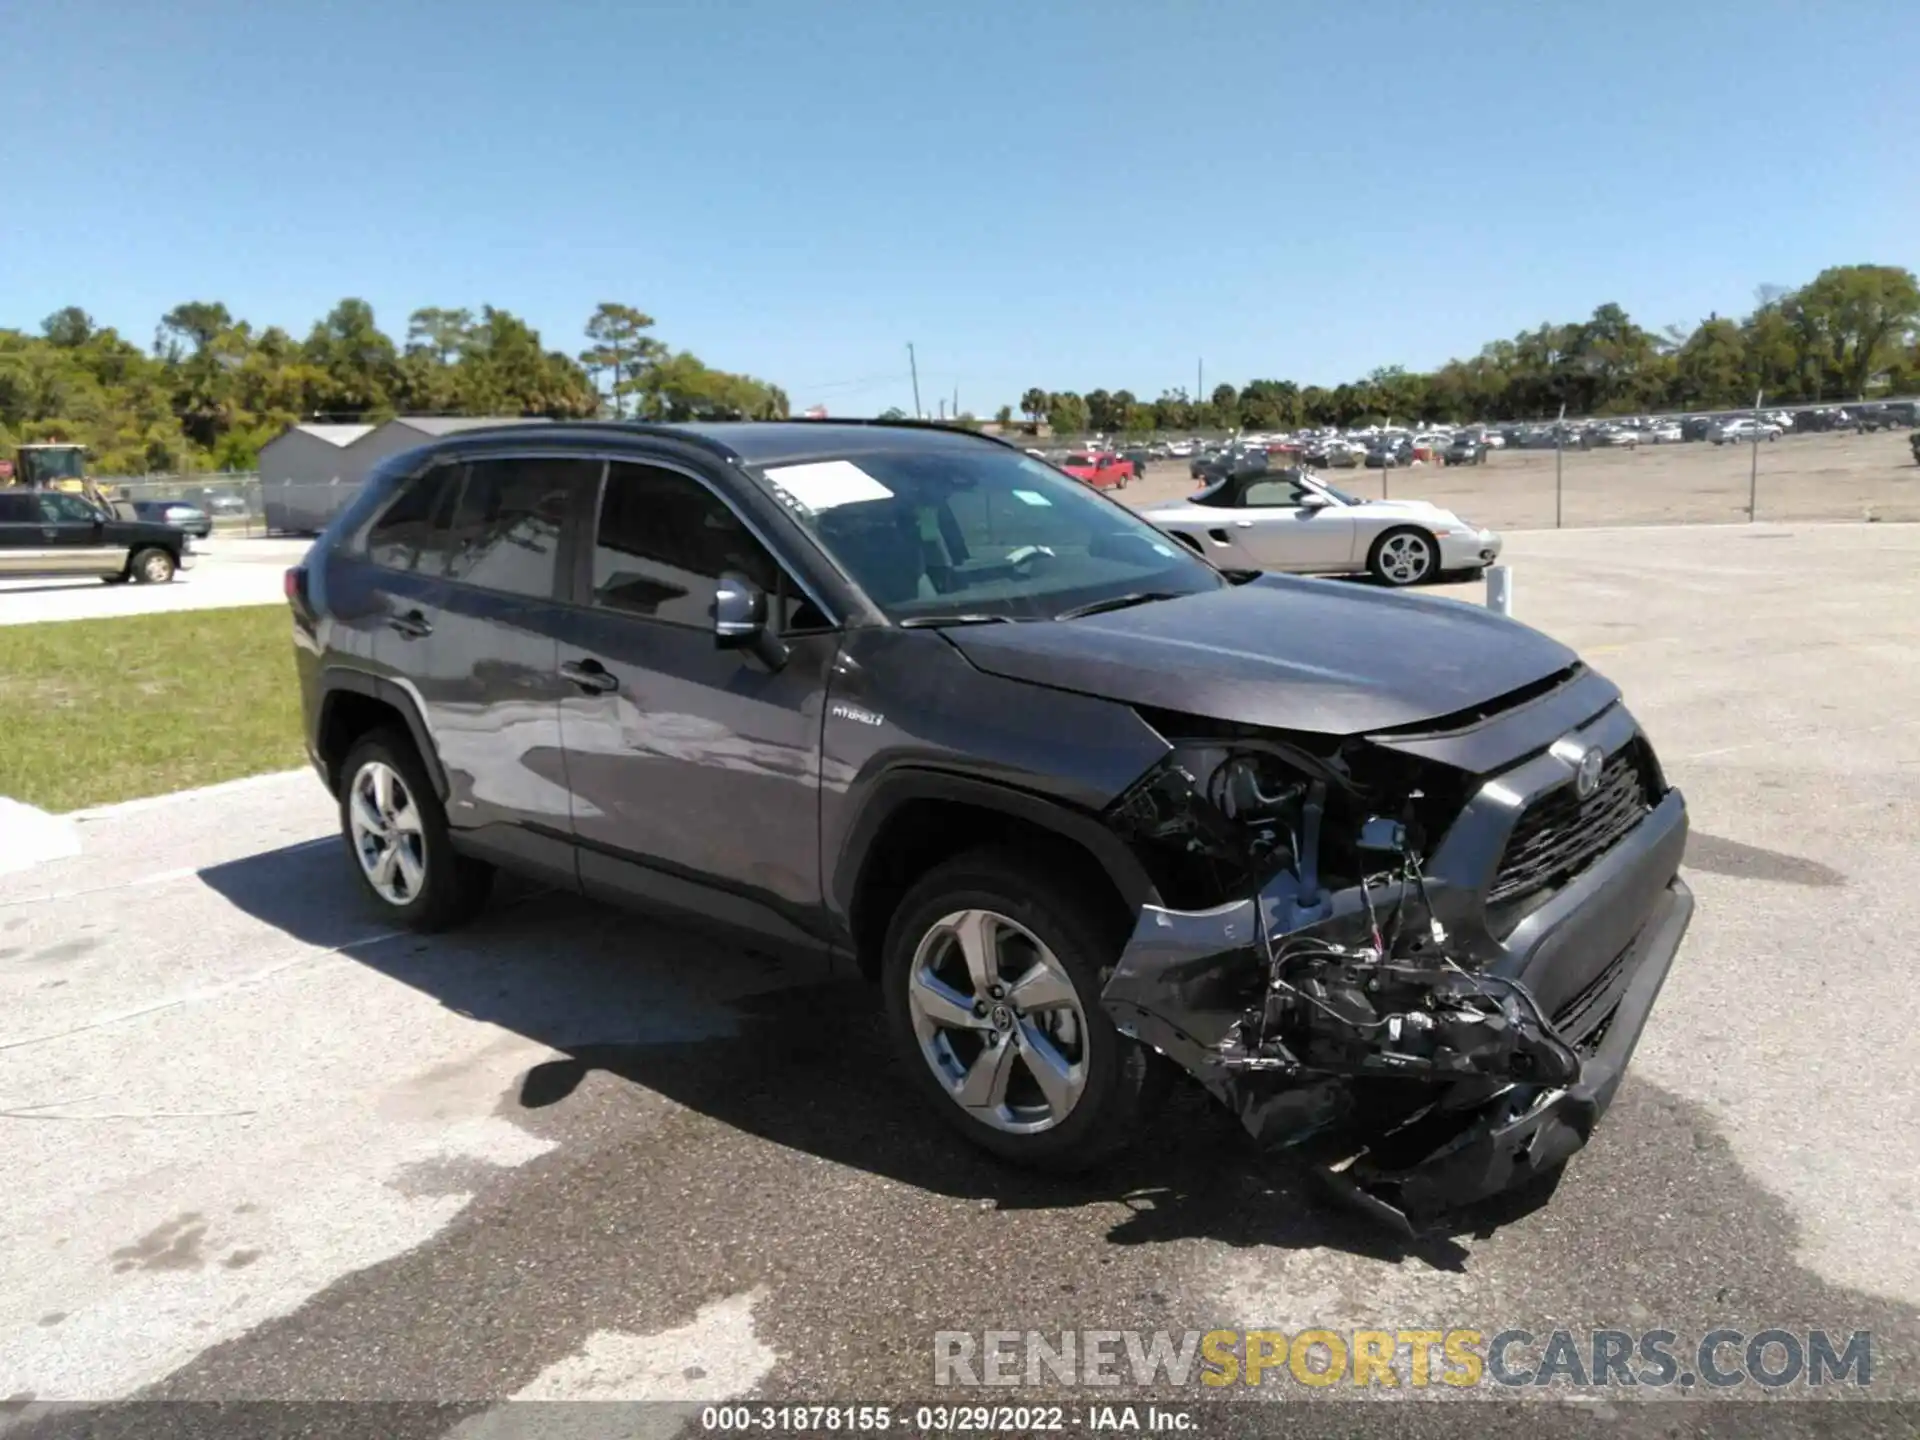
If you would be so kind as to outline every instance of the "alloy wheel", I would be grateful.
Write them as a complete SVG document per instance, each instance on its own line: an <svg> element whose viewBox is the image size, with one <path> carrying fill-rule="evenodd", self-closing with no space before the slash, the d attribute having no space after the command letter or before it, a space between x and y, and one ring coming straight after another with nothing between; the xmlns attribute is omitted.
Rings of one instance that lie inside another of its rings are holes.
<svg viewBox="0 0 1920 1440"><path fill-rule="evenodd" d="M908 975L907 1001L921 1054L951 1099L980 1122L1007 1133L1032 1134L1051 1129L1066 1120L1086 1088L1088 1069L1086 1017L1065 966L1029 929L1004 915L972 908L950 914L932 925L917 946Z"/></svg>
<svg viewBox="0 0 1920 1440"><path fill-rule="evenodd" d="M1380 549L1379 566L1386 578L1395 585L1410 585L1425 577L1432 567L1433 560L1431 544L1423 537L1409 532L1388 537Z"/></svg>
<svg viewBox="0 0 1920 1440"><path fill-rule="evenodd" d="M349 824L354 853L371 888L382 900L397 907L407 906L420 895L426 872L425 842L420 813L400 774L381 761L368 761L355 775L350 793Z"/></svg>

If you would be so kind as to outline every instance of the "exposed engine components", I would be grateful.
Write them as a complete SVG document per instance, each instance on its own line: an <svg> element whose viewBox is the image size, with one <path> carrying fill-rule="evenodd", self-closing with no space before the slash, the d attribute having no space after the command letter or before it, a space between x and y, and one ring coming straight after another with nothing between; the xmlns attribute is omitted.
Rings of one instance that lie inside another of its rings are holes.
<svg viewBox="0 0 1920 1440"><path fill-rule="evenodd" d="M1234 1110L1257 1140L1291 1149L1337 1136L1357 1123L1394 1130L1428 1109L1488 1104L1495 1096L1557 1092L1580 1079L1582 1060L1520 981L1492 972L1448 932L1423 870L1428 829L1443 830L1453 797L1445 774L1366 773L1350 753L1315 754L1285 741L1235 735L1182 742L1109 813L1176 908L1148 908L1104 996L1118 1024L1186 1067Z"/></svg>
<svg viewBox="0 0 1920 1440"><path fill-rule="evenodd" d="M1216 1050L1228 1069L1440 1080L1494 1077L1561 1085L1578 1075L1579 1061L1519 982L1479 972L1477 964L1450 950L1448 932L1433 910L1422 867L1426 789L1412 785L1396 795L1358 781L1343 756L1319 756L1281 740L1239 736L1184 742L1117 805L1112 822L1141 849L1160 852L1162 885L1202 904L1255 895L1240 1019ZM1332 922L1340 893L1359 899Z"/></svg>
<svg viewBox="0 0 1920 1440"><path fill-rule="evenodd" d="M1488 1077L1554 1085L1570 1084L1579 1074L1579 1056L1554 1033L1523 986L1496 977L1474 975L1448 962L1436 965L1385 961L1372 949L1351 950L1340 946L1301 945L1274 958L1268 996L1261 1011L1243 1021L1239 1038L1243 1052L1228 1057L1228 1065L1283 1066L1329 1074L1445 1080Z"/></svg>

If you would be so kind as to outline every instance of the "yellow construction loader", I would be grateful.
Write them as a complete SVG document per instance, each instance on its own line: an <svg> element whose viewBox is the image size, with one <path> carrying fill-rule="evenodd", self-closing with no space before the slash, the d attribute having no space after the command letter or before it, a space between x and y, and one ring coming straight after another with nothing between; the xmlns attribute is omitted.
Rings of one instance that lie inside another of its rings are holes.
<svg viewBox="0 0 1920 1440"><path fill-rule="evenodd" d="M52 490L83 495L110 514L116 513L114 501L86 472L85 447L76 443L50 442L17 445L10 475L0 475L0 483L34 489Z"/></svg>

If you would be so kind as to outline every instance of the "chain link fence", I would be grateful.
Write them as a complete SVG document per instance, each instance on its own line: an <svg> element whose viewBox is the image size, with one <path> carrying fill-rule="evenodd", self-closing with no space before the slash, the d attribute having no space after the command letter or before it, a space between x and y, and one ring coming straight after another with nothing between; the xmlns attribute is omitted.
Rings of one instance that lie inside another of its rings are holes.
<svg viewBox="0 0 1920 1440"><path fill-rule="evenodd" d="M214 535L225 533L256 535L268 533L261 480L258 472L200 472L185 474L132 477L98 476L96 482L116 504L144 506L172 503L189 505L208 515Z"/></svg>
<svg viewBox="0 0 1920 1440"><path fill-rule="evenodd" d="M1114 450L1144 463L1144 475L1128 484L1120 498L1139 504L1185 495L1204 479L1205 466L1229 445L1265 447L1270 468L1304 463L1324 480L1359 499L1426 500L1460 512L1477 524L1506 529L1763 521L1920 522L1920 403L1903 398L1852 404L1762 405L1735 411L1690 411L1628 417L1488 423L1436 429L1398 426L1347 431L1343 443L1327 443L1332 432L1230 436L1184 430L1147 435L1007 437L1054 460L1091 449ZM1485 437L1484 449L1452 448L1460 434Z"/></svg>

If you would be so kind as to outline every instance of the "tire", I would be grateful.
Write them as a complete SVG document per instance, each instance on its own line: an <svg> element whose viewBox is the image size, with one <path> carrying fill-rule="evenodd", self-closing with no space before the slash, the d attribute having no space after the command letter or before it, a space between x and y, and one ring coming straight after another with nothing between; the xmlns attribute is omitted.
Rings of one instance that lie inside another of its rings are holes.
<svg viewBox="0 0 1920 1440"><path fill-rule="evenodd" d="M1379 582L1395 588L1404 588L1431 580L1439 572L1439 554L1436 540L1426 531L1414 526L1400 526L1383 533L1371 548L1367 563L1368 572Z"/></svg>
<svg viewBox="0 0 1920 1440"><path fill-rule="evenodd" d="M399 731L381 729L366 734L353 745L341 767L339 810L342 835L363 890L384 916L401 927L425 933L449 929L473 917L484 905L492 885L493 868L454 851L445 814L412 740ZM377 830L356 817L356 803L364 801L383 823ZM378 858L390 853L396 857L383 872ZM378 793L385 784L389 802L382 810ZM383 832L386 843L369 846ZM384 887L378 878L384 872L390 878Z"/></svg>
<svg viewBox="0 0 1920 1440"><path fill-rule="evenodd" d="M887 1025L911 1084L966 1140L1010 1162L1055 1173L1077 1173L1113 1154L1128 1142L1145 1107L1153 1077L1149 1053L1116 1030L1099 1005L1099 995L1123 942L1094 900L1039 859L1000 848L965 853L930 870L904 895L889 924L880 965ZM974 992L960 934L970 927L948 925L956 916L993 916L995 970L1011 983L1006 996L981 995L963 1024L942 1025L936 1015L965 1017ZM973 1109L954 1095L965 1077L975 1080L996 1053L1009 1058L997 1068L1001 1083L980 1089L981 1104ZM1064 1060L1079 1079L1058 1078L1052 1091L1042 1091L1034 1066ZM1050 1097L1078 1084L1061 1114ZM1014 995L1027 988L1037 997L1024 1009Z"/></svg>
<svg viewBox="0 0 1920 1440"><path fill-rule="evenodd" d="M173 579L177 569L176 561L170 553L158 547L149 547L137 551L129 560L127 573L136 583L149 584L168 583Z"/></svg>

